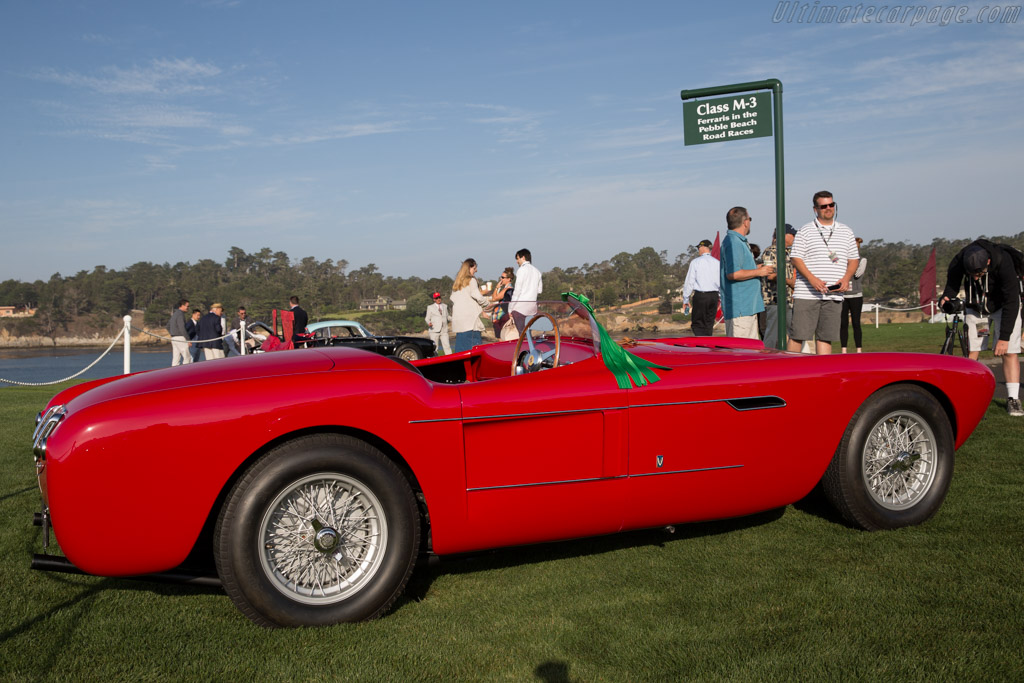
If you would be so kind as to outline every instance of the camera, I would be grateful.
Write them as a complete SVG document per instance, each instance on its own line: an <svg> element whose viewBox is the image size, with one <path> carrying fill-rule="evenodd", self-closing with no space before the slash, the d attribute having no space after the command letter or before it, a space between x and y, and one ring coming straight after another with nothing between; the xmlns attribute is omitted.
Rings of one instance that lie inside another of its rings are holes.
<svg viewBox="0 0 1024 683"><path fill-rule="evenodd" d="M953 315L963 313L965 309L964 301L959 298L952 298L943 303L941 308L945 314Z"/></svg>

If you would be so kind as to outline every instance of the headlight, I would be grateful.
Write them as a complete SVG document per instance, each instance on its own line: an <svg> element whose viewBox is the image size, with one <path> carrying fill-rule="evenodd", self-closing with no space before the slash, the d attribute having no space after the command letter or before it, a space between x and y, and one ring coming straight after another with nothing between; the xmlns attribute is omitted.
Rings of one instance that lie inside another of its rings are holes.
<svg viewBox="0 0 1024 683"><path fill-rule="evenodd" d="M49 437L65 417L67 413L66 408L62 405L55 405L37 418L37 423L33 438L33 452L35 460L38 463L45 460L46 446L46 442Z"/></svg>

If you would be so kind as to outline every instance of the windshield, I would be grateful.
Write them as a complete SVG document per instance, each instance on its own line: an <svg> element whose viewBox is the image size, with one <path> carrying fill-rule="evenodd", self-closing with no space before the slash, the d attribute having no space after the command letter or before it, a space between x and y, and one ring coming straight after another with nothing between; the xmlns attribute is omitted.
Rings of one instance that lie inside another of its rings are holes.
<svg viewBox="0 0 1024 683"><path fill-rule="evenodd" d="M590 346L594 355L600 354L600 337L597 325L590 312L579 302L571 298L565 301L512 302L510 312L520 332L527 327L532 338L537 339L554 336L554 327L557 326L558 334L563 342L568 341L583 342Z"/></svg>

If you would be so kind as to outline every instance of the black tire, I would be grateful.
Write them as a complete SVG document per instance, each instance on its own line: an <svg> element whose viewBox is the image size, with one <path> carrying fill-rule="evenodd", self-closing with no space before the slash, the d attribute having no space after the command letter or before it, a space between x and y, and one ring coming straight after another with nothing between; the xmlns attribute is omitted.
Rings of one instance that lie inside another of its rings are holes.
<svg viewBox="0 0 1024 683"><path fill-rule="evenodd" d="M419 514L410 486L395 465L376 449L355 438L339 435L310 435L282 444L258 459L233 486L217 519L213 544L217 570L227 594L246 616L263 626L317 626L372 619L384 613L402 593L417 557L420 531Z"/></svg>
<svg viewBox="0 0 1024 683"><path fill-rule="evenodd" d="M891 529L920 524L932 517L942 504L950 485L954 464L954 441L949 419L937 400L922 388L911 385L894 385L880 390L867 399L854 415L833 458L822 479L822 488L828 499L848 522L865 530Z"/></svg>
<svg viewBox="0 0 1024 683"><path fill-rule="evenodd" d="M407 361L419 360L425 357L419 348L412 344L404 344L396 349L395 356Z"/></svg>

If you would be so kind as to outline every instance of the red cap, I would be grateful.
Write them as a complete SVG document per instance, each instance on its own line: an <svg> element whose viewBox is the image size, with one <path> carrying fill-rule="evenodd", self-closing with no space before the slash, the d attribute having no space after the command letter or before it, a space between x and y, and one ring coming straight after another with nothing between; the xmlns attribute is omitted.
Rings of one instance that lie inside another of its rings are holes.
<svg viewBox="0 0 1024 683"><path fill-rule="evenodd" d="M436 299L437 299L441 298L441 294L438 292L434 292L433 294L433 298Z"/></svg>

